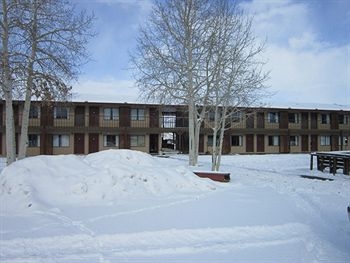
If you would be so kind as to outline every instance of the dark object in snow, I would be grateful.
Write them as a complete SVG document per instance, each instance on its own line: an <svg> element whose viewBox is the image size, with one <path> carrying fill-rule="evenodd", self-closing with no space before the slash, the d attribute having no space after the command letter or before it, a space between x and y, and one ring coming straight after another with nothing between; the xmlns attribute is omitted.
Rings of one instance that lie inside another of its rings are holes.
<svg viewBox="0 0 350 263"><path fill-rule="evenodd" d="M347 211L349 220L350 222L350 202L347 208Z"/></svg>
<svg viewBox="0 0 350 263"><path fill-rule="evenodd" d="M224 182L229 182L230 180L230 173L218 172L212 171L214 172L199 172L195 171L194 173L198 176L204 178L208 178L215 181Z"/></svg>
<svg viewBox="0 0 350 263"><path fill-rule="evenodd" d="M335 179L320 177L316 176L304 175L300 175L300 177L308 179L315 179L325 181L332 181Z"/></svg>
<svg viewBox="0 0 350 263"><path fill-rule="evenodd" d="M350 175L350 152L346 151L334 151L332 152L319 152L311 153L310 156L310 170L313 170L313 157L316 156L317 164L317 170L321 171L323 172L326 168L329 169L329 173L332 173L334 176L339 168L343 170L343 174L348 175Z"/></svg>

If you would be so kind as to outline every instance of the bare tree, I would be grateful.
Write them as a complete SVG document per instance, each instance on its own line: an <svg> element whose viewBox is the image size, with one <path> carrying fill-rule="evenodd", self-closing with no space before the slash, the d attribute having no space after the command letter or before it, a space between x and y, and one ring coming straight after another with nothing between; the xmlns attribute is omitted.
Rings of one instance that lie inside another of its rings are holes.
<svg viewBox="0 0 350 263"><path fill-rule="evenodd" d="M225 131L232 128L232 118L236 118L244 112L245 108L255 106L262 101L265 97L269 95L263 82L268 78L268 74L262 70L265 63L261 58L264 46L254 37L251 26L252 24L252 18L248 16L238 9L236 5L225 0L218 0L216 6L214 18L214 22L212 22L213 29L216 33L213 37L213 55L210 59L214 60L211 64L216 65L213 68L216 78L216 84L214 88L210 89L211 97L209 104L214 117L212 124L213 136L212 170L218 171L220 166L224 135Z"/></svg>
<svg viewBox="0 0 350 263"><path fill-rule="evenodd" d="M13 89L15 85L14 77L15 73L12 67L15 53L16 44L10 41L13 36L13 28L15 28L15 20L13 14L16 5L10 1L6 0L2 0L1 19L0 23L1 27L1 42L2 46L1 51L1 79L0 81L2 94L5 100L6 106L5 105L6 114L6 118L5 122L6 128L6 134L7 164L10 164L15 161L16 157L15 146L15 134L14 127L13 108L12 104L13 98Z"/></svg>
<svg viewBox="0 0 350 263"><path fill-rule="evenodd" d="M237 7L234 2L225 0L170 0L168 1L156 1L148 23L142 27L136 52L131 58L136 70L135 78L144 98L158 101L162 103L183 103L188 105L189 123L189 165L196 165L197 161L200 127L209 108L214 108L216 121L212 131L216 134L220 132L219 140L222 146L222 140L226 118L235 111L227 108L242 105L251 105L259 96L258 91L263 89L263 82L267 76L261 72L260 68L263 64L255 59L262 51L262 45L256 45L251 29L251 19L247 18ZM213 160L218 158L213 156Z"/></svg>
<svg viewBox="0 0 350 263"><path fill-rule="evenodd" d="M141 96L148 100L153 100L162 103L177 103L188 105L189 129L189 165L196 165L198 154L198 147L200 127L205 113L205 100L208 95L206 85L209 80L205 69L212 32L208 29L212 6L215 1L205 0L171 0L167 1L156 1L150 16L150 20L145 25L141 27L136 52L132 55L131 60L135 69L135 78L141 91Z"/></svg>
<svg viewBox="0 0 350 263"><path fill-rule="evenodd" d="M25 1L10 1L14 6L12 14L15 22L12 31L15 36L10 41L17 42L16 49L17 59L16 63L8 66L8 68L14 68L18 69L19 74L16 75L16 80L21 83L17 91L22 99L25 99L21 127L21 133L18 159L25 158L27 148L29 115L31 102L32 98L35 98L49 101L56 100L66 100L70 94L71 88L68 84L77 77L80 64L85 62L88 57L86 46L88 39L95 34L90 31L94 16L88 15L84 12L77 12L74 7L68 1L62 0L29 0Z"/></svg>

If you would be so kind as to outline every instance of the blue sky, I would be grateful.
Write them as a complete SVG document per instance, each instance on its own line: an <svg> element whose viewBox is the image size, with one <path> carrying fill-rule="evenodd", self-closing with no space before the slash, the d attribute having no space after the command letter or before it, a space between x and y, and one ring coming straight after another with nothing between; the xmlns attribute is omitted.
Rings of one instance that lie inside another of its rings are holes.
<svg viewBox="0 0 350 263"><path fill-rule="evenodd" d="M270 71L270 78L266 83L275 94L265 102L272 106L285 106L304 105L309 103L313 105L332 104L350 105L350 1L346 0L240 0L240 7L254 16L254 31L257 37L267 40L264 56L268 60L265 69ZM74 100L80 101L141 102L138 98L138 92L129 70L129 54L135 48L139 25L146 21L152 5L152 0L73 0L77 6L95 14L96 18L94 29L98 34L88 45L92 60L82 67L82 72L77 83L73 84Z"/></svg>

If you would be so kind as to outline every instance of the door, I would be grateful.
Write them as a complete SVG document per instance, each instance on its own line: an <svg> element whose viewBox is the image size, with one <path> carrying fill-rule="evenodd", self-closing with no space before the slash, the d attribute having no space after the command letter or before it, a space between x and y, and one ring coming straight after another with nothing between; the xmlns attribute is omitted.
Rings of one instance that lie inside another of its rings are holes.
<svg viewBox="0 0 350 263"><path fill-rule="evenodd" d="M229 154L231 151L231 138L230 134L226 133L224 135L223 141L222 154Z"/></svg>
<svg viewBox="0 0 350 263"><path fill-rule="evenodd" d="M257 115L257 128L259 128L263 129L264 127L264 112L258 112Z"/></svg>
<svg viewBox="0 0 350 263"><path fill-rule="evenodd" d="M90 133L89 136L89 153L91 153L98 152L99 150L99 134L95 133Z"/></svg>
<svg viewBox="0 0 350 263"><path fill-rule="evenodd" d="M159 141L159 135L157 134L150 134L150 140L149 153L157 154L158 153Z"/></svg>
<svg viewBox="0 0 350 263"><path fill-rule="evenodd" d="M199 142L198 149L199 153L203 153L204 151L204 136L205 135L201 134L199 136Z"/></svg>
<svg viewBox="0 0 350 263"><path fill-rule="evenodd" d="M289 136L287 135L281 135L280 138L280 153L288 153L290 152L289 143Z"/></svg>
<svg viewBox="0 0 350 263"><path fill-rule="evenodd" d="M337 135L332 135L331 138L331 151L338 151L339 149L339 136Z"/></svg>
<svg viewBox="0 0 350 263"><path fill-rule="evenodd" d="M246 128L254 128L254 114L252 113L247 113L246 118Z"/></svg>
<svg viewBox="0 0 350 263"><path fill-rule="evenodd" d="M281 113L280 111L280 115L279 128L282 129L288 129L288 112L282 111Z"/></svg>
<svg viewBox="0 0 350 263"><path fill-rule="evenodd" d="M309 150L309 140L308 135L302 135L301 138L301 150L304 152L308 152Z"/></svg>
<svg viewBox="0 0 350 263"><path fill-rule="evenodd" d="M130 127L130 119L131 121L130 112L130 108L126 107L121 107L119 108L120 116L120 127Z"/></svg>
<svg viewBox="0 0 350 263"><path fill-rule="evenodd" d="M308 118L308 114L307 112L303 112L302 114L301 112L301 128L303 129L307 129L309 128L308 125L309 127L308 120L309 122Z"/></svg>
<svg viewBox="0 0 350 263"><path fill-rule="evenodd" d="M89 107L89 127L99 127L99 107L97 107L91 106L93 107Z"/></svg>
<svg viewBox="0 0 350 263"><path fill-rule="evenodd" d="M53 138L52 134L42 133L40 136L40 154L45 155L52 155L53 153Z"/></svg>
<svg viewBox="0 0 350 263"><path fill-rule="evenodd" d="M247 134L246 137L246 152L254 152L254 135L252 134Z"/></svg>
<svg viewBox="0 0 350 263"><path fill-rule="evenodd" d="M258 134L257 137L257 152L263 152L265 151L264 146L265 145L264 138L265 136L262 134Z"/></svg>
<svg viewBox="0 0 350 263"><path fill-rule="evenodd" d="M84 127L85 125L85 107L83 106L77 106L75 109L75 114L74 125L77 127Z"/></svg>
<svg viewBox="0 0 350 263"><path fill-rule="evenodd" d="M159 127L159 113L157 109L158 108L150 108L149 110L150 114L149 127L151 128L155 128Z"/></svg>
<svg viewBox="0 0 350 263"><path fill-rule="evenodd" d="M318 136L316 135L311 135L311 151L313 152L318 150Z"/></svg>
<svg viewBox="0 0 350 263"><path fill-rule="evenodd" d="M317 129L317 113L311 113L311 129Z"/></svg>
<svg viewBox="0 0 350 263"><path fill-rule="evenodd" d="M84 137L85 137L83 133L78 133L74 134L74 154L85 154L85 142Z"/></svg>

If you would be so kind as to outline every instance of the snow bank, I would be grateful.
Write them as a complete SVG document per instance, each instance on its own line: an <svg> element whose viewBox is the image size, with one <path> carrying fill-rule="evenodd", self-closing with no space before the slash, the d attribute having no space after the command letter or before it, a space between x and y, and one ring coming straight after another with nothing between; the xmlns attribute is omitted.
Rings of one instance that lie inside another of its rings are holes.
<svg viewBox="0 0 350 263"><path fill-rule="evenodd" d="M184 166L176 163L172 166L160 159L141 152L128 150L108 150L84 156L68 155L31 157L14 163L3 170L0 176L1 180L0 199L2 203L7 204L6 210L15 210L33 206L79 205L81 206L113 204L119 201L156 196L166 196L175 193L191 193L215 189L216 184L207 180L200 179Z"/></svg>

